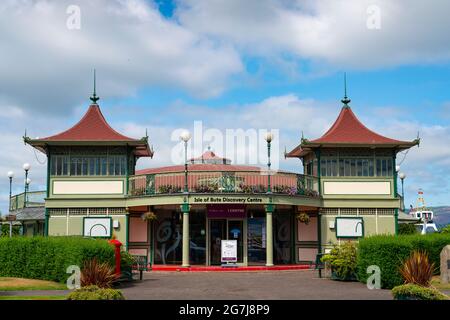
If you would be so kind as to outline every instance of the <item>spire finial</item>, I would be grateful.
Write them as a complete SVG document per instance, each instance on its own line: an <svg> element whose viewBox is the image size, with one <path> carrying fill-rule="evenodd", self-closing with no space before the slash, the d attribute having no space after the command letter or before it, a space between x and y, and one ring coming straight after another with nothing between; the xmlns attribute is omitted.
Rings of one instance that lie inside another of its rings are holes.
<svg viewBox="0 0 450 320"><path fill-rule="evenodd" d="M352 102L351 101L347 96L347 87L346 76L346 72L344 72L344 97L341 101L344 105L348 107L348 103Z"/></svg>
<svg viewBox="0 0 450 320"><path fill-rule="evenodd" d="M97 104L97 102L100 98L96 95L96 69L94 69L94 87L93 94L90 98L91 101L95 104Z"/></svg>

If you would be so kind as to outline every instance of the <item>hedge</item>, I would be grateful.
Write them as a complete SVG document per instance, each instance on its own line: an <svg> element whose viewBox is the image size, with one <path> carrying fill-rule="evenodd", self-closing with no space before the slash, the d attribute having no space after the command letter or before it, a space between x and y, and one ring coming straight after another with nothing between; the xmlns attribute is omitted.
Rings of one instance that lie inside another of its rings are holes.
<svg viewBox="0 0 450 320"><path fill-rule="evenodd" d="M438 290L434 288L428 287L424 287L412 284L407 284L403 285L397 286L392 289L392 294L395 300L449 300L449 297L442 293Z"/></svg>
<svg viewBox="0 0 450 320"><path fill-rule="evenodd" d="M114 265L114 247L105 240L76 237L13 237L13 238L0 238L0 276L7 277L15 277L46 280L61 282L65 282L70 275L66 273L67 267L71 265L77 265L81 267L85 261L95 257L99 262L107 262Z"/></svg>
<svg viewBox="0 0 450 320"><path fill-rule="evenodd" d="M400 274L399 269L405 259L407 259L414 250L422 250L427 252L429 256L430 262L434 262L436 269L436 274L439 274L440 258L440 253L444 247L450 243L450 234L440 234L436 233L425 235L400 235L402 236L383 235L368 237L360 240L358 246L358 255L357 259L358 271L358 279L365 284L369 275L366 271L368 266L373 265L379 266L381 271L381 287L391 289L396 286L403 284L403 279Z"/></svg>

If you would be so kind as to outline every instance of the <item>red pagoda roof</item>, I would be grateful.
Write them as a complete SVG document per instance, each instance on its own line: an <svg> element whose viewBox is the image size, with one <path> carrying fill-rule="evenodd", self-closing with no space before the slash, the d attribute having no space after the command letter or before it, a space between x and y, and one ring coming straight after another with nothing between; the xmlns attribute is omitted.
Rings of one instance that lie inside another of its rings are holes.
<svg viewBox="0 0 450 320"><path fill-rule="evenodd" d="M68 130L52 136L36 139L31 139L27 137L24 137L25 142L45 153L46 153L46 145L51 144L61 144L73 142L80 143L84 145L91 143L103 143L124 144L133 146L135 155L139 157L153 156L153 153L148 144L147 138L139 139L134 139L121 134L116 131L108 124L99 107L95 102L89 106L87 111L80 121Z"/></svg>
<svg viewBox="0 0 450 320"><path fill-rule="evenodd" d="M320 138L310 141L310 143L339 143L372 144L402 144L406 142L385 137L372 131L362 124L353 112L350 107L344 105L337 119L330 129Z"/></svg>
<svg viewBox="0 0 450 320"><path fill-rule="evenodd" d="M392 139L381 135L369 129L363 124L359 120L348 105L344 105L337 119L328 131L321 137L317 139L311 140L302 139L301 144L285 155L287 157L299 157L307 153L309 148L318 147L325 145L332 146L346 146L351 145L368 146L377 146L394 147L400 149L406 149L419 143L418 139L411 142Z"/></svg>
<svg viewBox="0 0 450 320"><path fill-rule="evenodd" d="M48 137L39 140L52 141L133 141L137 140L124 136L116 131L108 124L103 115L98 104L91 104L88 110L81 120L71 128L61 133Z"/></svg>

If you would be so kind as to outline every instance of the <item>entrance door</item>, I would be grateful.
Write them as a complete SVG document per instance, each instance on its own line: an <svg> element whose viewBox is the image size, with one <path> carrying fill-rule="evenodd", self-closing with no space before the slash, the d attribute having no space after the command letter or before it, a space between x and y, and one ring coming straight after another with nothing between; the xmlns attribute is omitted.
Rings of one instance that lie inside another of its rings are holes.
<svg viewBox="0 0 450 320"><path fill-rule="evenodd" d="M243 262L243 220L212 219L210 221L210 264L213 265L221 265L221 240L237 240L238 247L237 248L237 252L238 264Z"/></svg>

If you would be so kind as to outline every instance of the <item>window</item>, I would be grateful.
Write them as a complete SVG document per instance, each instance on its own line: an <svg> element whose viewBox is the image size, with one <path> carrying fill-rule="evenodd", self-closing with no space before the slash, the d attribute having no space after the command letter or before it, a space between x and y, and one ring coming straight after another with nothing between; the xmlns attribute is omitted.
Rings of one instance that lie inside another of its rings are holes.
<svg viewBox="0 0 450 320"><path fill-rule="evenodd" d="M376 175L379 176L392 176L393 174L393 162L391 158L377 158L376 163Z"/></svg>
<svg viewBox="0 0 450 320"><path fill-rule="evenodd" d="M392 158L373 158L375 157L367 158L337 158L325 157L320 160L321 168L321 176L330 176L353 177L372 177L374 176L389 177L393 175L393 162Z"/></svg>
<svg viewBox="0 0 450 320"><path fill-rule="evenodd" d="M51 158L50 174L56 176L87 176L126 175L126 155L96 156L79 156L53 155Z"/></svg>

